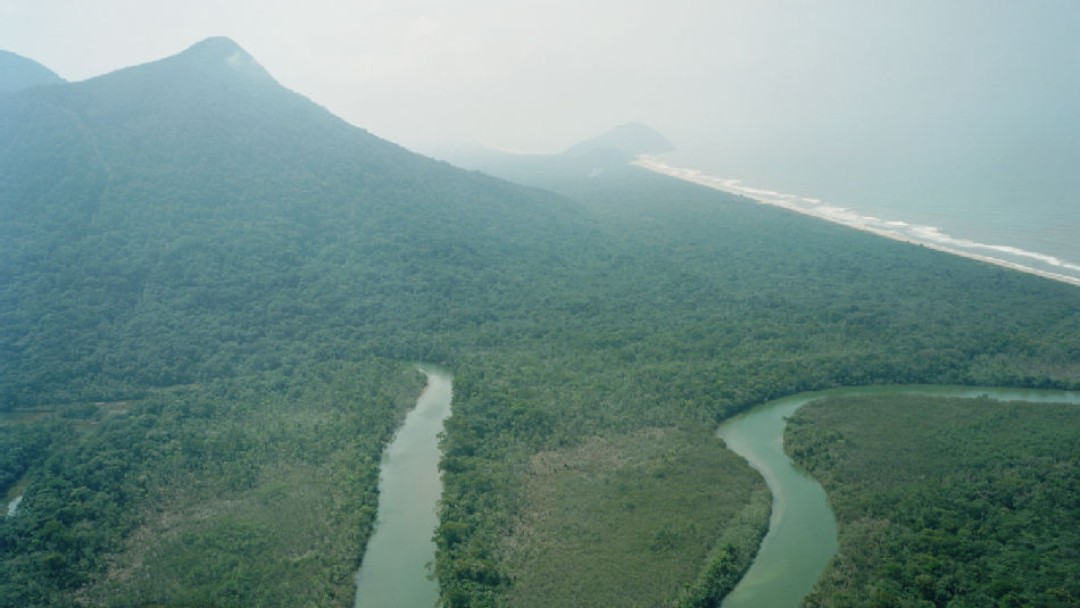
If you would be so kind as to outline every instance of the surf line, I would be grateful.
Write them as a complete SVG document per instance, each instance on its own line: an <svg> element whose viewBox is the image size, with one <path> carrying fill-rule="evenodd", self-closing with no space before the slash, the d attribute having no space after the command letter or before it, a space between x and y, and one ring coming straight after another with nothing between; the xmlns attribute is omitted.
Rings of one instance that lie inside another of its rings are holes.
<svg viewBox="0 0 1080 608"><path fill-rule="evenodd" d="M673 167L654 158L642 154L630 164L661 174L749 199L759 203L779 207L802 214L906 243L924 246L928 248L1069 284L1080 286L1080 277L1038 268L976 251L986 251L1034 260L1062 270L1080 273L1080 265L1056 257L1011 246L982 243L952 236L933 226L918 225L896 220L885 220L872 216L861 215L849 209L830 205L819 199L746 186L738 179L713 177L694 169Z"/></svg>

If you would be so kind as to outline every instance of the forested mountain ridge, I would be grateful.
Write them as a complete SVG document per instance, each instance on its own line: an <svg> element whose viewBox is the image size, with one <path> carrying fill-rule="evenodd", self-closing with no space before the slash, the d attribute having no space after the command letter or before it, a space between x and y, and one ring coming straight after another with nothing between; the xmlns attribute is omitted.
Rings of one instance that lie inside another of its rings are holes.
<svg viewBox="0 0 1080 608"><path fill-rule="evenodd" d="M0 50L0 95L17 92L30 87L51 84L59 84L65 82L56 73L39 63L11 52Z"/></svg>
<svg viewBox="0 0 1080 608"><path fill-rule="evenodd" d="M290 344L299 345L295 332L313 331L328 334L306 342L339 341L326 325L342 324L363 343L363 326L392 323L404 332L429 330L411 323L438 308L440 320L450 322L444 308L467 289L498 290L507 276L492 277L490 261L522 259L538 246L548 247L556 218L576 216L564 201L423 158L347 124L301 96L283 88L233 42L212 38L176 56L75 84L25 92L0 104L0 232L6 314L14 315L0 338L2 403L11 405L72 397L73 378L94 378L85 396L103 400L131 394L132 387L188 383L236 365L279 365L248 360L277 355L257 352L285 333ZM207 332L216 332L217 352L205 358ZM102 352L101 342L123 347L126 353ZM318 320L319 327L305 326L298 319ZM558 228L570 239L565 221Z"/></svg>
<svg viewBox="0 0 1080 608"><path fill-rule="evenodd" d="M26 491L18 516L0 522L0 605L71 605L75 594L88 603L220 604L232 596L240 606L269 601L287 605L350 603L353 573L374 520L379 453L419 387L412 361L446 360L463 339L452 336L497 319L510 324L529 312L535 289L527 277L565 266L587 242L591 223L564 198L462 170L419 156L352 126L277 83L231 40L213 38L175 56L77 83L31 88L0 99L0 394L6 460L3 492Z"/></svg>
<svg viewBox="0 0 1080 608"><path fill-rule="evenodd" d="M414 360L440 362L455 374L454 411L443 438L445 491L435 569L446 605L706 605L731 585L751 558L769 514L763 482L711 436L715 421L772 396L842 384L941 382L1070 387L1080 386L1080 293L1074 288L864 234L625 166L625 159L568 155L513 163L527 188L423 158L352 126L278 84L234 42L213 38L173 57L78 83L30 89L0 98L0 383L6 490L27 489L18 515L0 522L0 605L349 605L351 577L374 521L379 453L419 386Z"/></svg>

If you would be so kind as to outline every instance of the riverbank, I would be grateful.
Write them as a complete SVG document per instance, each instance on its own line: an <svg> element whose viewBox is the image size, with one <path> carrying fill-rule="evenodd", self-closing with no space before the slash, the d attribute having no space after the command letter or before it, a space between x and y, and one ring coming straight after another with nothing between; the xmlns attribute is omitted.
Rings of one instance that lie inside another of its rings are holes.
<svg viewBox="0 0 1080 608"><path fill-rule="evenodd" d="M844 485L845 476L829 473L831 482L822 485L804 471L815 473L834 464L833 452L850 448L835 421L846 420L847 412L842 407L832 412L832 418L814 428L816 436L807 440L805 428L799 427L795 446L787 445L789 419L802 420L806 418L796 414L806 406L821 403L862 403L885 399L895 411L877 410L878 415L909 418L906 403L959 403L978 412L989 401L1038 403L1048 407L1065 403L1076 414L1075 405L1080 404L1080 392L929 385L853 387L803 393L763 403L721 424L716 433L731 450L743 457L764 476L773 494L773 511L769 530L748 572L723 602L723 608L795 608L816 586L824 573L842 570L831 560L837 549L837 523L829 503L836 501L836 488ZM924 453L901 445L895 452L885 448L881 434L901 443L915 433L911 424L878 424L878 435L854 442L866 453L851 459L854 464L875 459L882 468L894 467L894 456ZM947 423L931 425L934 430L925 434L946 437L964 433L977 434L1002 422L971 426L964 417L953 418ZM838 513L842 523L874 515L868 504ZM952 440L941 441L935 461L954 459ZM930 419L939 412L929 411L922 418ZM935 499L928 497L925 504L939 504ZM863 422L867 426L877 421L871 417ZM987 444L987 439L963 442ZM857 570L862 566L851 563L849 569ZM873 479L888 478L883 472ZM818 599L830 595L818 592ZM797 468L788 454L799 463Z"/></svg>
<svg viewBox="0 0 1080 608"><path fill-rule="evenodd" d="M742 457L763 476L772 494L772 509L768 530L749 569L735 587L723 600L722 608L777 608L794 607L811 589L836 551L836 525L823 489L820 484L794 465L783 451L782 438L788 417L817 396L797 396L768 402L724 422L715 432L730 450Z"/></svg>
<svg viewBox="0 0 1080 608"><path fill-rule="evenodd" d="M383 455L380 471L378 515L374 533L367 546L361 568L356 575L356 608L372 608L404 606L435 606L439 595L437 582L431 577L431 565L435 558L434 532L437 524L437 505L442 493L442 481L438 466L441 454L437 440L445 419L451 413L452 377L448 372L431 367L420 369L427 377L427 384Z"/></svg>
<svg viewBox="0 0 1080 608"><path fill-rule="evenodd" d="M1075 495L1080 479L1076 466L1080 453L1074 434L1080 426L1080 397L1073 392L1070 403L1025 403L978 399L953 399L920 395L871 395L830 398L811 403L791 418L784 441L789 455L824 485L839 523L839 552L803 605L813 608L849 606L868 599L883 605L1048 606L1075 605L1080 596L1075 547L1080 546L1080 508ZM1045 395L1027 394L1041 400Z"/></svg>
<svg viewBox="0 0 1080 608"><path fill-rule="evenodd" d="M819 199L746 186L740 180L710 176L697 170L670 166L655 158L641 155L633 164L645 169L685 181L750 199L759 203L784 208L798 213L903 242L914 244L951 254L1035 275L1080 287L1080 265L1060 258L1007 245L982 243L949 235L934 227L858 214L850 209L827 204ZM1041 264L1047 268L1040 268L1031 264Z"/></svg>

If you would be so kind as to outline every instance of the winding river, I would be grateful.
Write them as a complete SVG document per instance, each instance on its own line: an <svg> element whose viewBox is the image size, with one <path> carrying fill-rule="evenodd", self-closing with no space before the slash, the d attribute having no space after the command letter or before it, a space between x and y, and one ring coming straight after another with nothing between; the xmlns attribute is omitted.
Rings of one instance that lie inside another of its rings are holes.
<svg viewBox="0 0 1080 608"><path fill-rule="evenodd" d="M935 396L969 398L985 397L1002 401L1021 401L1039 403L1080 403L1080 393L1060 391L936 386L856 387L804 393L765 403L724 422L716 431L729 448L744 458L763 475L773 495L773 509L768 532L749 571L722 603L722 608L796 608L813 587L837 549L836 523L823 490L818 483L794 466L783 451L783 434L787 418L805 404L827 397L846 395L919 394Z"/></svg>
<svg viewBox="0 0 1080 608"><path fill-rule="evenodd" d="M380 472L378 520L356 579L357 590L355 604L356 608L374 608L425 607L434 606L438 598L438 585L430 575L430 567L435 555L433 536L437 523L437 503L443 490L438 467L440 456L437 435L442 429L444 419L449 415L452 396L452 378L447 372L430 366L420 370L427 375L428 381L415 406L408 414L393 441L384 452Z"/></svg>
<svg viewBox="0 0 1080 608"><path fill-rule="evenodd" d="M914 394L966 398L984 397L1004 401L1080 404L1080 392L940 386L858 387L803 393L762 404L721 424L716 434L763 475L774 497L769 529L749 571L722 603L722 608L796 608L813 587L837 549L837 527L824 492L818 483L794 466L783 451L783 434L787 419L805 404L827 397L847 395ZM437 523L436 507L443 488L437 466L440 456L437 437L451 408L452 378L447 372L434 368L424 368L429 382L384 455L380 473L380 498L377 524L357 576L356 608L435 606L439 590L430 572L435 550L432 536Z"/></svg>

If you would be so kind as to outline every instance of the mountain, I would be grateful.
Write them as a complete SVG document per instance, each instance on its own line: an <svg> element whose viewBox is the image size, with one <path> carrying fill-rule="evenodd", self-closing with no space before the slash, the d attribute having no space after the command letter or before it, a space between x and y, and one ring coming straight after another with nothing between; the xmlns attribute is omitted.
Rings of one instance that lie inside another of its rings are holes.
<svg viewBox="0 0 1080 608"><path fill-rule="evenodd" d="M561 153L549 154L515 153L477 145L448 146L435 151L435 155L460 166L498 176L514 182L548 188L553 184L584 177L593 177L610 170L618 171L638 156L664 153L676 149L665 137L650 127L639 123L628 123L611 129L602 134L574 144Z"/></svg>
<svg viewBox="0 0 1080 608"><path fill-rule="evenodd" d="M525 320L550 284L535 284L533 277L568 266L589 239L593 224L568 200L421 157L353 126L279 84L236 44L218 37L171 57L76 83L34 88L0 98L0 437L0 492L26 491L17 516L0 521L0 605L70 606L76 593L104 605L351 605L356 567L375 521L380 453L420 388L414 361L449 361L462 347L481 348L505 338L478 327L498 323L516 333L534 330Z"/></svg>
<svg viewBox="0 0 1080 608"><path fill-rule="evenodd" d="M569 157L602 156L629 161L642 154L657 154L673 151L674 147L665 137L648 126L638 123L628 123L614 128L599 136L578 143L565 150L562 155Z"/></svg>
<svg viewBox="0 0 1080 608"><path fill-rule="evenodd" d="M59 76L46 67L32 60L11 52L0 50L0 94L14 93L30 87L52 84L59 84L65 82Z"/></svg>
<svg viewBox="0 0 1080 608"><path fill-rule="evenodd" d="M626 163L631 155L665 145L640 127L625 127L559 155L501 157L489 176L420 156L349 124L279 83L236 43L216 37L166 59L80 82L25 89L0 101L0 491L24 496L14 516L0 519L0 606L106 605L353 605L354 573L376 521L380 454L422 387L415 362L439 363L454 373L453 411L441 438L443 492L434 563L443 603L451 606L715 605L749 564L769 519L765 481L713 437L715 422L770 398L843 384L953 384L1080 388L1080 298L1074 288L837 226L642 170Z"/></svg>
<svg viewBox="0 0 1080 608"><path fill-rule="evenodd" d="M444 327L459 322L443 310L448 302L490 294L508 279L495 274L493 261L525 260L557 241L573 238L576 212L561 198L461 170L417 155L349 125L303 97L284 88L238 46L226 39L208 39L173 57L77 83L34 90L0 102L0 256L7 314L14 315L0 338L3 402L9 405L58 398L72 391L72 380L93 376L96 385L166 385L193 381L207 372L206 339L230 337L214 359L239 360L258 343L302 328L325 333L330 325L347 325L343 335L362 335L366 328L392 323L405 334L420 330L433 314ZM118 361L103 361L102 341L135 349ZM275 306L272 302L306 302L301 306ZM72 321L62 325L48 321L60 317Z"/></svg>

